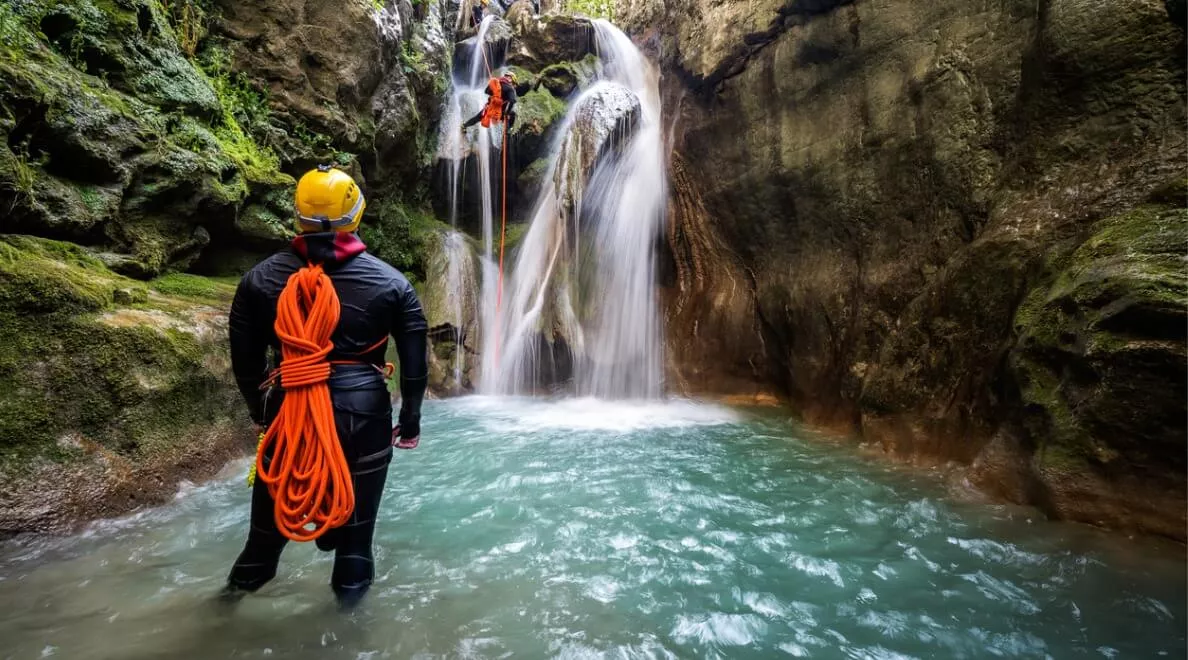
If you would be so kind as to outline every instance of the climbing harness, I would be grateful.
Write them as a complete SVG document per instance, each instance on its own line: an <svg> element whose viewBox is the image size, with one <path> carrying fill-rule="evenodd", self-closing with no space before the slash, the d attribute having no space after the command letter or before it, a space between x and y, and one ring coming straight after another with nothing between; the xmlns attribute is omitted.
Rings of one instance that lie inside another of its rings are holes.
<svg viewBox="0 0 1188 660"><path fill-rule="evenodd" d="M281 343L282 360L279 367L261 387L269 388L279 381L286 394L277 415L260 439L253 473L248 477L251 483L257 477L266 485L274 501L274 515L278 530L292 541L311 541L348 521L354 509L355 499L350 470L338 437L328 383L333 363L359 363L355 360L332 362L326 359L334 347L330 339L339 321L341 311L337 293L321 265L311 263L292 274L280 295L274 329ZM369 352L387 342L383 341L364 352Z"/></svg>

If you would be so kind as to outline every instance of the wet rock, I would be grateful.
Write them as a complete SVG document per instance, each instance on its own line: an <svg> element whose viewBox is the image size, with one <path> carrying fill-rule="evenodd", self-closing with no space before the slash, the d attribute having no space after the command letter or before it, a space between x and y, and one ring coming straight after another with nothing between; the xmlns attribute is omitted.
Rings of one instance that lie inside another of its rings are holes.
<svg viewBox="0 0 1188 660"><path fill-rule="evenodd" d="M1163 509L1177 501L1173 494L1183 491L1186 466L1183 421L1188 415L1188 350L1188 281L1183 268L1183 256L1188 250L1188 209L1149 204L1096 223L1088 239L1063 260L1049 285L1037 287L1025 298L1014 319L1018 340L1010 354L1010 366L1020 387L1026 429L1037 444L1034 461L1041 481L1050 489L1052 506L1065 518L1103 517L1097 508L1104 499L1126 502L1126 514L1108 521L1115 526L1132 527L1126 517L1142 517L1141 526L1178 538L1186 525L1182 506L1178 518L1166 519ZM1097 492L1081 492L1087 483Z"/></svg>
<svg viewBox="0 0 1188 660"><path fill-rule="evenodd" d="M539 76L539 85L547 89L550 93L559 98L566 98L570 96L580 87L589 84L594 78L594 71L597 64L597 58L591 55L579 62L564 62L551 65L543 70Z"/></svg>
<svg viewBox="0 0 1188 660"><path fill-rule="evenodd" d="M485 62L489 63L498 62L503 60L513 36L512 26L501 20L495 20L489 27L484 39L487 54ZM453 63L455 70L465 71L471 59L471 55L478 46L478 34L460 41L454 46Z"/></svg>
<svg viewBox="0 0 1188 660"><path fill-rule="evenodd" d="M592 23L587 19L567 15L551 14L544 16L521 16L521 20L515 24L515 33L508 47L506 62L536 71L540 71L555 63L569 61L578 61L595 52Z"/></svg>
<svg viewBox="0 0 1188 660"><path fill-rule="evenodd" d="M165 503L172 496L177 479L209 477L234 456L245 454L252 446L250 424L241 407L225 353L226 313L210 305L227 305L234 287L209 283L200 289L155 284L152 296L142 284L114 274L77 245L22 236L7 236L0 240L0 384L6 394L0 405L0 536L22 532L59 532L91 517L119 515L138 505ZM129 483L141 490L135 502L126 498Z"/></svg>
<svg viewBox="0 0 1188 660"><path fill-rule="evenodd" d="M974 461L1007 424L1020 424L1024 453L1048 441L1027 411L1053 409L1032 399L1016 365L1016 312L1038 286L1050 287L1053 265L1075 251L1102 220L1141 208L1148 193L1172 179L1183 180L1185 133L1183 34L1160 4L1131 0L1104 8L1057 0L1043 7L958 7L918 2L877 5L868 1L740 4L682 0L669 3L620 3L622 18L664 65L664 109L675 120L674 158L688 165L673 194L682 209L670 234L669 295L671 345L685 363L670 365L696 389L706 359L741 384L748 372L781 390L807 419L863 435L888 451L925 460ZM1022 489L1036 504L1050 493L1048 511L1066 518L1121 525L1138 496L1154 502L1136 525L1156 532L1182 527L1183 487L1173 480L1176 463L1152 426L1183 436L1182 408L1161 395L1145 395L1158 386L1139 374L1140 353L1150 374L1175 361L1174 353L1119 351L1061 355L1045 368L1060 374L1069 402L1087 398L1084 414L1112 421L1077 421L1082 444L1101 445L1100 466L1022 478L1043 488ZM1115 435L1146 439L1151 464L1110 443ZM1145 420L1101 411L1096 395L1142 411ZM1138 278L1117 279L1117 300L1142 297ZM1109 383L1114 368L1136 382L1129 392ZM1162 326L1151 309L1140 304L1143 331ZM1121 493L1143 480L1156 485L1129 499ZM1142 465L1167 464L1158 478L1145 479ZM1031 455L996 465L1031 465ZM1179 492L1179 506L1167 506L1166 496ZM1074 379L1096 372L1102 383ZM1077 302L1081 322L1094 317Z"/></svg>
<svg viewBox="0 0 1188 660"><path fill-rule="evenodd" d="M479 333L478 312L478 300L481 290L481 283L477 275L479 266L477 256L465 236L456 232L435 233L426 244L429 253L426 283L420 295L429 327L430 355L430 371L429 388L437 395L448 396L473 391L475 384L473 375L476 368Z"/></svg>
<svg viewBox="0 0 1188 660"><path fill-rule="evenodd" d="M614 83L600 83L574 102L573 115L567 140L561 151L567 155L564 160L575 171L588 175L592 170L595 162L608 151L621 145L634 131L640 119L641 107L639 99L629 89Z"/></svg>

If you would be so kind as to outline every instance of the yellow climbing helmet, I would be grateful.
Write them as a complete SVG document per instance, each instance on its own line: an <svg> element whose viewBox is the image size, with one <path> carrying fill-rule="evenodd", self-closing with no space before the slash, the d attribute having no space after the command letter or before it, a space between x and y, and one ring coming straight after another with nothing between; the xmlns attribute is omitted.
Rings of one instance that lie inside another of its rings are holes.
<svg viewBox="0 0 1188 660"><path fill-rule="evenodd" d="M514 70L510 70L505 71L504 76L506 78L513 84L517 83L517 76Z"/></svg>
<svg viewBox="0 0 1188 660"><path fill-rule="evenodd" d="M365 208L365 198L351 176L340 170L327 165L321 165L305 174L297 184L295 198L297 231L301 233L324 231L352 232L357 229Z"/></svg>

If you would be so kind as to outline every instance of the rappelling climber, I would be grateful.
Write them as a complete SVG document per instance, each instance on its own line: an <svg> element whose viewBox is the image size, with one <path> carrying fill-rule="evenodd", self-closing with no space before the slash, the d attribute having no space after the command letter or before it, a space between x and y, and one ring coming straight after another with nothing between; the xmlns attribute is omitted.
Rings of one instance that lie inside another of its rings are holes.
<svg viewBox="0 0 1188 660"><path fill-rule="evenodd" d="M427 380L426 319L413 287L402 273L369 253L356 233L365 207L364 195L348 173L323 165L299 179L295 196L297 237L287 247L252 268L240 281L230 311L230 343L233 372L252 419L262 430L252 494L250 527L246 544L231 571L223 595L228 601L258 589L275 577L281 553L289 540L315 540L319 550L336 552L330 584L341 604L351 606L366 593L374 577L372 539L393 448L415 448L420 437L420 411ZM392 424L392 402L386 384L385 350L389 336L393 338L400 365L401 408L396 429ZM331 500L323 509L311 503L321 488ZM311 509L327 512L323 530Z"/></svg>
<svg viewBox="0 0 1188 660"><path fill-rule="evenodd" d="M518 98L515 88L517 81L515 71L507 70L500 78L492 77L487 84L486 93L489 97L483 109L473 117L466 121L462 126L464 130L480 122L483 127L489 127L494 123L505 122L508 133L513 128L516 117L514 110Z"/></svg>

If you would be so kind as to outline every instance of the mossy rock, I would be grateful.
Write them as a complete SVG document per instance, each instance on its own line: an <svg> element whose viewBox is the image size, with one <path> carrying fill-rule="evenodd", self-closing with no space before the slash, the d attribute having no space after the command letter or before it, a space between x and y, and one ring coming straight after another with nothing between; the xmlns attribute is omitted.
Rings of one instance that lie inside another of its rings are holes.
<svg viewBox="0 0 1188 660"><path fill-rule="evenodd" d="M136 502L113 503L109 501L128 479L153 478L157 498L168 496L162 475L189 471L203 461L221 464L231 436L219 435L216 429L241 429L246 440L247 421L226 358L226 307L234 291L234 282L178 274L153 281L151 293L144 285L108 270L102 262L77 245L32 237L0 235L0 386L6 394L0 400L0 499L5 505L0 518L0 533L54 528L73 521L72 517L121 512ZM51 483L33 484L47 472L74 476ZM24 493L32 493L55 506L41 507Z"/></svg>
<svg viewBox="0 0 1188 660"><path fill-rule="evenodd" d="M595 55L589 55L582 60L575 62L562 62L550 65L541 72L538 78L538 84L558 98L568 98L580 87L585 85L594 78L598 60Z"/></svg>
<svg viewBox="0 0 1188 660"><path fill-rule="evenodd" d="M431 212L414 205L407 205L391 200L386 200L381 203L367 208L358 233L371 253L400 270L414 283L427 272L428 261L432 252L432 242L447 225L434 217Z"/></svg>
<svg viewBox="0 0 1188 660"><path fill-rule="evenodd" d="M1057 265L1051 283L1033 290L1017 311L1015 322L1019 338L1010 362L1018 380L1033 435L1040 439L1039 459L1043 465L1052 457L1079 459L1083 469L1107 469L1142 475L1184 469L1183 423L1188 397L1185 343L1188 339L1188 284L1182 257L1188 249L1188 209L1149 204L1096 223L1089 238Z"/></svg>
<svg viewBox="0 0 1188 660"><path fill-rule="evenodd" d="M192 24L182 36L157 2L146 0L60 2L56 0L29 0L0 10L0 104L5 143L0 149L0 203L10 210L0 230L68 239L108 252L107 262L126 274L149 278L167 269L185 269L208 243L210 235L231 236L242 226L241 237L262 245L283 238L285 231L268 213L284 219L286 207L264 199L278 188L290 188L295 180L280 170L280 159L251 135L246 125L264 123L270 112L264 96L228 72L225 57L186 58L183 47L196 48ZM245 222L235 223L238 210L249 207ZM190 11L202 11L199 6L181 2Z"/></svg>
<svg viewBox="0 0 1188 660"><path fill-rule="evenodd" d="M516 107L517 121L511 136L514 144L512 153L516 155L518 163L521 167L544 155L554 128L564 116L566 111L566 104L542 88L537 88L521 97Z"/></svg>
<svg viewBox="0 0 1188 660"><path fill-rule="evenodd" d="M115 291L127 281L109 272L101 262L78 246L68 243L15 235L0 235L0 310L15 314L30 314L66 311L73 313L92 312L106 308L112 303Z"/></svg>

